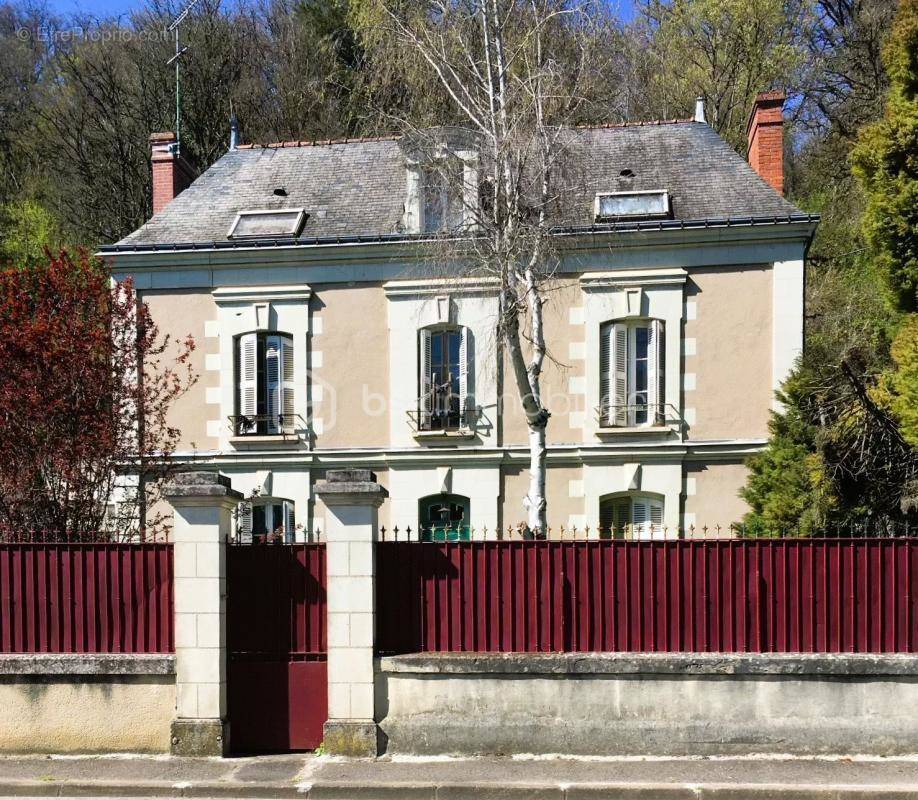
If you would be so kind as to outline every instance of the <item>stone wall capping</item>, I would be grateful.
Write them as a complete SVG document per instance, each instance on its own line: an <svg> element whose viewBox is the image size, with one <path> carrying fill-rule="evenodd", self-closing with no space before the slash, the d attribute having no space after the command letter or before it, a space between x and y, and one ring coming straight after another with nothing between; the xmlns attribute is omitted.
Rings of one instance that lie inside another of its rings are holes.
<svg viewBox="0 0 918 800"><path fill-rule="evenodd" d="M13 675L17 676L28 675L66 678L70 676L175 675L175 656L170 654L45 654L30 653L26 654L0 654L0 676Z"/></svg>
<svg viewBox="0 0 918 800"><path fill-rule="evenodd" d="M326 505L372 505L379 507L387 496L389 491L376 482L376 475L370 469L343 469L328 471L324 480L317 481L314 488L316 494L322 498Z"/></svg>
<svg viewBox="0 0 918 800"><path fill-rule="evenodd" d="M605 674L616 675L639 674L732 675L868 676L918 676L918 656L894 654L785 654L764 653L442 653L422 653L379 658L379 670L384 673L428 674L589 675Z"/></svg>
<svg viewBox="0 0 918 800"><path fill-rule="evenodd" d="M234 500L243 500L243 494L232 489L229 478L213 471L198 470L177 473L164 485L162 493L165 498L170 500L196 497L207 498L225 497Z"/></svg>

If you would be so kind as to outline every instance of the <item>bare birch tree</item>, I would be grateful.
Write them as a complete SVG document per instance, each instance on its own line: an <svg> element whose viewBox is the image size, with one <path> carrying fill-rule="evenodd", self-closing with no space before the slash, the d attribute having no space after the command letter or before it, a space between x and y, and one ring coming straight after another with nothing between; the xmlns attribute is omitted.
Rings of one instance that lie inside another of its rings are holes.
<svg viewBox="0 0 918 800"><path fill-rule="evenodd" d="M450 100L462 132L424 129L400 119L412 140L429 149L427 161L437 173L436 179L456 189L445 193L445 206L437 210L441 235L450 239L451 274L492 279L499 295L497 331L528 426L530 459L528 491L524 500L529 528L536 534L547 531L546 466L546 430L551 414L542 390L543 370L550 353L545 340L543 306L562 258L553 234L557 226L571 217L583 157L576 157L577 138L573 125L597 115L596 104L612 93L599 87L610 77L609 64L615 52L608 44L616 32L606 9L599 5L551 0L434 0L420 3L390 4L383 1L381 19L402 52L413 54ZM469 139L474 140L475 168L468 170ZM580 222L586 222L589 205L581 202Z"/></svg>

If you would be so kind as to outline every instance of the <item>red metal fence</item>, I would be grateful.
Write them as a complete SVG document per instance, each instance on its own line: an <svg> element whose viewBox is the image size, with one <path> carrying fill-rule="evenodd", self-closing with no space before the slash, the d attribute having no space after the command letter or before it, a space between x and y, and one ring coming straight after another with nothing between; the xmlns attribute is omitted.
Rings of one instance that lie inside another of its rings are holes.
<svg viewBox="0 0 918 800"><path fill-rule="evenodd" d="M469 652L645 651L651 652L918 652L918 540L912 539L628 541L505 541L446 543L382 542L377 545L378 650L382 653L458 651Z"/></svg>
<svg viewBox="0 0 918 800"><path fill-rule="evenodd" d="M0 653L167 653L174 651L173 575L173 552L172 545L107 543L87 544L19 543L0 543Z"/></svg>

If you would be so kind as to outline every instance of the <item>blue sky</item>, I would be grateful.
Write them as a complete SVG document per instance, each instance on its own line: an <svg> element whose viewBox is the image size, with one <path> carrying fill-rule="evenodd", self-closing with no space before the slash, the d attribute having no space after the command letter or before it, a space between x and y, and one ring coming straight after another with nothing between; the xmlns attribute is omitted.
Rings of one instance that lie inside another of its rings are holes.
<svg viewBox="0 0 918 800"><path fill-rule="evenodd" d="M76 13L99 17L110 17L125 14L144 5L144 0L49 0L50 7L58 13L67 15ZM628 20L632 17L635 0L610 0L613 6L618 8L623 19Z"/></svg>

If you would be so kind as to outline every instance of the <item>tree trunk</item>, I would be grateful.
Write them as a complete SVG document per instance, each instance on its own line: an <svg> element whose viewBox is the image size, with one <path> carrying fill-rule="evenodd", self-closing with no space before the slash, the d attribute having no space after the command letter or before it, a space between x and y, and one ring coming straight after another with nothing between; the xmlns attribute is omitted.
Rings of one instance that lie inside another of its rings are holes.
<svg viewBox="0 0 918 800"><path fill-rule="evenodd" d="M536 426L529 425L530 469L529 489L524 502L527 508L527 524L531 531L547 536L548 527L547 522L546 475L546 428L544 424Z"/></svg>
<svg viewBox="0 0 918 800"><path fill-rule="evenodd" d="M529 489L523 502L527 512L527 525L532 532L547 535L546 460L546 427L550 413L542 406L540 392L541 353L538 347L531 363L527 365L520 338L519 319L511 314L504 317L506 340L514 376L529 430L530 464L530 474ZM533 339L541 340L541 329ZM539 328L541 328L541 318L539 314Z"/></svg>

